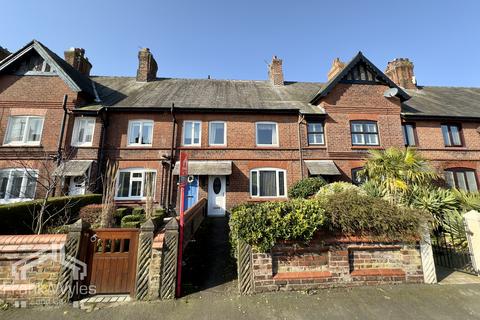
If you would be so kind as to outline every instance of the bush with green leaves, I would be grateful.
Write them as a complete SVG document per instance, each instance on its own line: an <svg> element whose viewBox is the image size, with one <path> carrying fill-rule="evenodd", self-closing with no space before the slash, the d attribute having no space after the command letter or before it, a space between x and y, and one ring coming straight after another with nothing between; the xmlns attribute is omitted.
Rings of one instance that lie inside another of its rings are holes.
<svg viewBox="0 0 480 320"><path fill-rule="evenodd" d="M316 194L326 183L324 179L320 177L310 177L297 181L289 190L287 195L291 198L301 198L305 199L310 197Z"/></svg>
<svg viewBox="0 0 480 320"><path fill-rule="evenodd" d="M382 239L401 240L406 241L414 239L420 234L421 227L429 218L423 211L406 207L397 206L383 199L361 194L353 190L348 190L327 196L324 203L325 209L326 222L325 226L332 231L348 235L357 235L377 237Z"/></svg>
<svg viewBox="0 0 480 320"><path fill-rule="evenodd" d="M45 219L49 219L45 231L58 227L66 223L73 223L79 216L79 210L83 207L90 204L97 204L102 202L102 195L98 194L87 194L83 195L55 197L49 198L47 203ZM0 219L2 222L0 225L0 234L28 234L32 233L33 218L39 212L43 199L0 205Z"/></svg>
<svg viewBox="0 0 480 320"><path fill-rule="evenodd" d="M241 205L233 209L230 219L230 232L233 248L237 248L238 237L262 252L266 252L279 240L296 240L308 242L313 236L316 230L323 224L324 218L324 210L320 206L320 202L314 199L309 200L297 199L284 202L268 202L257 204L253 204Z"/></svg>
<svg viewBox="0 0 480 320"><path fill-rule="evenodd" d="M131 214L124 216L121 220L121 227L124 228L139 228L142 223L146 221L146 217L145 214Z"/></svg>
<svg viewBox="0 0 480 320"><path fill-rule="evenodd" d="M364 190L357 186L353 184L346 182L334 182L324 186L317 192L316 197L318 198L326 196L328 196L346 191L353 191L360 194L366 194Z"/></svg>

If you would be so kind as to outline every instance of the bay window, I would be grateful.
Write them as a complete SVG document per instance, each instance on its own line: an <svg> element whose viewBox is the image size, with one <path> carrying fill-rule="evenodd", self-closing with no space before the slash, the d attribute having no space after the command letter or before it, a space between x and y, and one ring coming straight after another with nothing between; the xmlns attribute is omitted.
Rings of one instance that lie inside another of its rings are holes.
<svg viewBox="0 0 480 320"><path fill-rule="evenodd" d="M90 146L92 145L95 123L95 118L85 117L77 117L75 120L72 138L72 146Z"/></svg>
<svg viewBox="0 0 480 320"><path fill-rule="evenodd" d="M128 136L128 146L152 146L153 125L153 121L149 120L135 120L129 121Z"/></svg>
<svg viewBox="0 0 480 320"><path fill-rule="evenodd" d="M12 202L33 200L35 196L36 183L38 174L36 170L16 169L7 169L3 170L0 170L0 204Z"/></svg>
<svg viewBox="0 0 480 320"><path fill-rule="evenodd" d="M119 171L117 186L117 199L135 199L139 200L145 198L147 195L147 190L150 189L154 194L155 186L156 173L154 170L140 169L124 169ZM150 184L148 188L147 184Z"/></svg>
<svg viewBox="0 0 480 320"><path fill-rule="evenodd" d="M281 169L269 168L264 168L262 169L255 169L250 171L250 192L252 197L286 197L286 171Z"/></svg>
<svg viewBox="0 0 480 320"><path fill-rule="evenodd" d="M256 146L278 146L278 136L277 123L271 122L256 122Z"/></svg>
<svg viewBox="0 0 480 320"><path fill-rule="evenodd" d="M476 174L475 170L471 169L455 168L457 169L448 169L444 171L445 178L446 182L449 187L469 192L477 192L478 188Z"/></svg>
<svg viewBox="0 0 480 320"><path fill-rule="evenodd" d="M7 131L4 142L4 145L40 145L41 135L42 134L44 118L37 116L13 116L9 118L7 127Z"/></svg>

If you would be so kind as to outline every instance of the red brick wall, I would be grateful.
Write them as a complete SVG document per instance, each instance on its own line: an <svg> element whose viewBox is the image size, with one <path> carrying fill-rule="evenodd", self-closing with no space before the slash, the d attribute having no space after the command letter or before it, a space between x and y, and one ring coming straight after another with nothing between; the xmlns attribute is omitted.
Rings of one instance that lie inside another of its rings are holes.
<svg viewBox="0 0 480 320"><path fill-rule="evenodd" d="M369 239L327 238L321 236L308 244L290 241L277 243L272 249L270 253L252 253L254 292L259 292L285 290L307 290L343 286L375 285L382 284L417 283L423 283L423 272L420 254L418 246L413 244L373 242Z"/></svg>

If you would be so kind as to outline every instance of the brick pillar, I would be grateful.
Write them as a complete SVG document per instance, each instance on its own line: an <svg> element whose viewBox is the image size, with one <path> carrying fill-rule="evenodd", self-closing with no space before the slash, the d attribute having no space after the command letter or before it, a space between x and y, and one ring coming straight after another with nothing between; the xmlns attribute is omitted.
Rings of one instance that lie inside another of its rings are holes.
<svg viewBox="0 0 480 320"><path fill-rule="evenodd" d="M73 295L71 291L74 279L79 280L83 280L81 275L85 276L88 271L85 264L82 265L79 261L80 247L82 243L83 235L90 227L90 225L80 219L76 222L69 226L69 230L64 249L65 250L61 266L60 274L57 286L57 296L60 302L67 303L72 299ZM84 270L76 269L77 263L82 267L86 269ZM74 272L80 273L75 275Z"/></svg>
<svg viewBox="0 0 480 320"><path fill-rule="evenodd" d="M472 264L475 271L480 275L480 212L473 210L468 212L464 216L465 225L469 248L471 254Z"/></svg>
<svg viewBox="0 0 480 320"><path fill-rule="evenodd" d="M135 296L137 300L149 300L148 292L149 294L150 274L150 266L152 258L152 252L153 238L155 226L152 220L150 219L141 225L140 230L138 246L137 263L136 274L136 289Z"/></svg>
<svg viewBox="0 0 480 320"><path fill-rule="evenodd" d="M165 227L165 233L162 257L161 277L160 294L160 299L174 299L175 297L177 274L178 245L179 241L179 226L177 220L172 218Z"/></svg>

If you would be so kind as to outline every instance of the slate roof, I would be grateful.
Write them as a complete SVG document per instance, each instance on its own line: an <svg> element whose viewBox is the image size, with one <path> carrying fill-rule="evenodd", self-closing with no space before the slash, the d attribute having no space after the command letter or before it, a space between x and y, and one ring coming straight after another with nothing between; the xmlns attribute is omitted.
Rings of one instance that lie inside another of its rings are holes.
<svg viewBox="0 0 480 320"><path fill-rule="evenodd" d="M264 110L268 111L297 110L307 114L325 114L323 108L309 104L311 98L322 84L320 83L286 82L284 86L274 86L268 81L221 80L207 79L188 79L160 78L151 82L137 82L134 77L92 77L96 84L97 91L104 105L117 107L158 108L170 108L173 102L176 108L185 109L243 110Z"/></svg>
<svg viewBox="0 0 480 320"><path fill-rule="evenodd" d="M419 89L407 90L412 98L404 102L402 108L402 113L406 118L411 117L426 117L451 118L455 117L462 118L480 118L480 88L448 87L419 87Z"/></svg>
<svg viewBox="0 0 480 320"><path fill-rule="evenodd" d="M94 98L95 94L92 82L88 77L82 74L53 52L37 40L32 40L32 41L2 61L0 65L0 71L4 69L15 61L20 57L31 50L36 50L40 56L56 70L58 74L74 92L84 92Z"/></svg>

